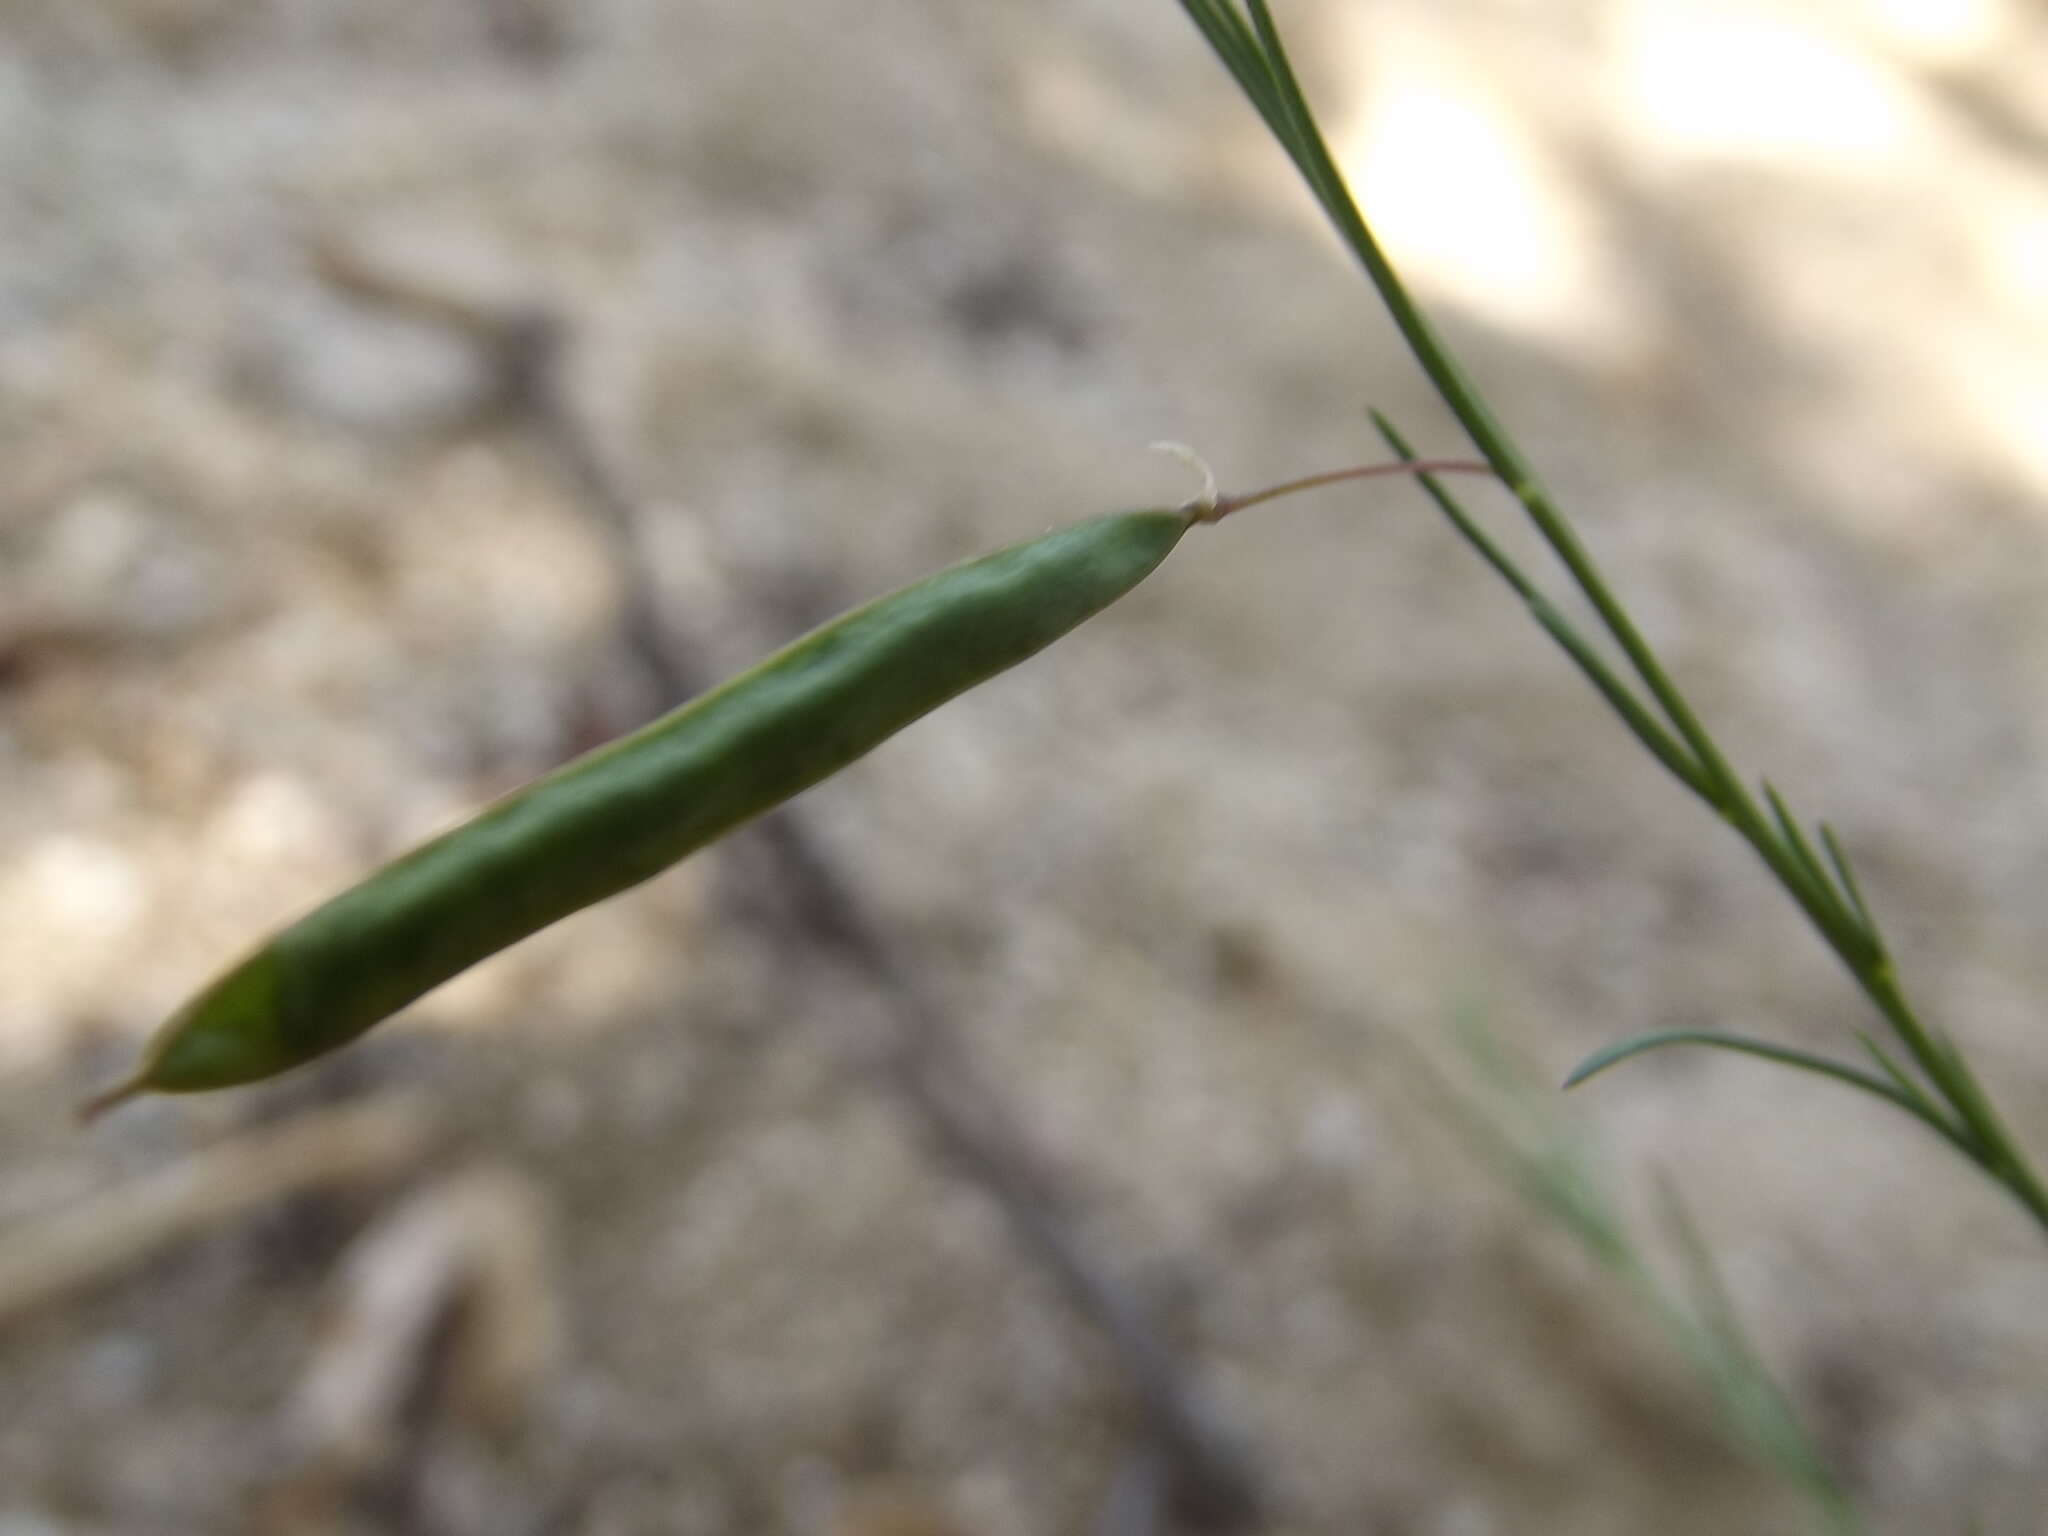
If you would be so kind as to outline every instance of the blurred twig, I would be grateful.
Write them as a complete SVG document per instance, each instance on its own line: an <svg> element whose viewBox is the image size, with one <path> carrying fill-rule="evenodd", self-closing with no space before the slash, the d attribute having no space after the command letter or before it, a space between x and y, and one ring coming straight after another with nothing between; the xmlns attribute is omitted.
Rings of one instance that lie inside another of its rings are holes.
<svg viewBox="0 0 2048 1536"><path fill-rule="evenodd" d="M281 1422L277 1455L287 1469L263 1501L259 1528L283 1533L327 1528L345 1506L373 1507L392 1536L434 1530L427 1468L447 1420L457 1417L507 1427L516 1423L556 1358L559 1331L558 1304L552 1283L545 1193L527 1176L506 1166L478 1165L447 1175L410 1196L357 1237L335 1276L323 1327Z"/></svg>
<svg viewBox="0 0 2048 1536"><path fill-rule="evenodd" d="M1071 1304L1105 1334L1144 1413L1148 1450L1163 1471L1164 1503L1187 1526L1202 1531L1242 1531L1258 1523L1265 1498L1261 1477L1157 1331L1138 1299L1076 1232L1049 1175L1006 1109L975 1073L921 975L799 809L787 806L755 824L730 846L757 866L801 937L859 974L886 1005L894 1031L885 1063L899 1094L946 1162L999 1206L1019 1244L1054 1275ZM482 303L377 265L343 242L327 239L313 247L317 270L337 290L461 337L478 348L487 366L486 411L527 431L547 449L563 477L605 532L623 592L622 634L634 659L669 701L697 694L714 679L661 614L659 597L648 578L639 511L570 398L562 373L570 336L561 318L543 307Z"/></svg>
<svg viewBox="0 0 2048 1536"><path fill-rule="evenodd" d="M243 1133L40 1221L15 1224L0 1236L0 1326L42 1303L130 1269L153 1254L236 1217L315 1188L372 1181L397 1174L422 1159L435 1137L435 1123L416 1096L395 1092L333 1108L309 1111L278 1127Z"/></svg>

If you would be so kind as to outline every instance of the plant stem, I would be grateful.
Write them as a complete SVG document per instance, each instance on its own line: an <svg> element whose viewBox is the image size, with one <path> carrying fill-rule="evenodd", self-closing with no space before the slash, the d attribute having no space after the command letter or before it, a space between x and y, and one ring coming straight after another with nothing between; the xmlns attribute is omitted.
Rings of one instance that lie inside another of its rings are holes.
<svg viewBox="0 0 2048 1536"><path fill-rule="evenodd" d="M1400 462L1359 466L1313 474L1284 482L1253 492L1222 496L1198 505L1198 521L1213 522L1252 506L1298 493L1350 481L1410 474L1455 474L1492 475L1495 471L1487 464L1470 460L1404 460Z"/></svg>
<svg viewBox="0 0 2048 1536"><path fill-rule="evenodd" d="M1653 702L1662 723L1532 582L1435 481L1388 422L1376 417L1380 430L1464 537L1514 590L1632 731L1665 767L1748 843L1842 963L1931 1086L1954 1112L1952 1120L1873 1042L1865 1041L1887 1075L1876 1080L1853 1068L1830 1069L1832 1074L1917 1115L2007 1190L2048 1233L2048 1193L1955 1045L1920 1021L1897 979L1886 945L1832 831L1821 826L1824 865L1777 792L1765 784L1768 816L1666 670L1518 446L1408 292L1358 207L1316 124L1265 0L1194 0L1180 3L1245 92L1363 267L1420 367L1493 471L1506 484L1592 608Z"/></svg>

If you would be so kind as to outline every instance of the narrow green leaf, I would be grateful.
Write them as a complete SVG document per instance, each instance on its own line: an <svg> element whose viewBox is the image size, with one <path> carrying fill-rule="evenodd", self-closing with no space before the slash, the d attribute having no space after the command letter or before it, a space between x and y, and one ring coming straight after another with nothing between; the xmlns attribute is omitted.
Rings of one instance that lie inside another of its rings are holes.
<svg viewBox="0 0 2048 1536"><path fill-rule="evenodd" d="M1287 118L1291 148L1297 164L1342 237L1358 257L1416 359L1482 454L1521 502L1527 514L1585 596L1697 764L1697 780L1713 789L1706 797L1718 809L1734 804L1747 811L1747 792L1619 600L1613 594L1568 519L1550 502L1529 462L1411 296L1377 241L1321 136L1265 0L1248 0L1252 23Z"/></svg>
<svg viewBox="0 0 2048 1536"><path fill-rule="evenodd" d="M1856 1038L1880 1068L1901 1090L1932 1111L1935 1107L1922 1086L1908 1074L1897 1060L1869 1032L1860 1029L1855 1032Z"/></svg>
<svg viewBox="0 0 2048 1536"><path fill-rule="evenodd" d="M1225 0L1180 0L1184 10L1282 146L1300 164L1293 145L1294 131L1276 91L1268 62L1235 5Z"/></svg>
<svg viewBox="0 0 2048 1536"><path fill-rule="evenodd" d="M1266 7L1258 0L1251 0L1252 25L1286 129L1281 137L1311 191L1348 243L1358 246L1357 232L1363 230L1363 221L1335 162L1324 143L1312 109L1307 102ZM1366 232L1364 239L1370 245L1372 237Z"/></svg>
<svg viewBox="0 0 2048 1536"><path fill-rule="evenodd" d="M1597 1051L1580 1063L1567 1077L1562 1087L1571 1089L1627 1059L1671 1046L1696 1045L1750 1055L1834 1079L1888 1102L1912 1115L1952 1143L1956 1140L1953 1128L1916 1097L1887 1080L1857 1067L1795 1048L1726 1032L1699 1030L1656 1031L1634 1036Z"/></svg>
<svg viewBox="0 0 2048 1536"><path fill-rule="evenodd" d="M1513 591L1527 603L1539 602L1541 594L1533 581L1477 523L1448 490L1431 476L1418 476L1425 489L1469 544ZM1415 461L1418 456L1407 440L1384 414L1376 409L1369 413L1378 431L1397 456L1405 461Z"/></svg>
<svg viewBox="0 0 2048 1536"><path fill-rule="evenodd" d="M1574 1235L1600 1263L1637 1282L1646 1276L1616 1209L1575 1138L1564 1132L1553 1117L1550 1101L1533 1090L1534 1077L1475 1016L1466 1015L1452 1032L1485 1093L1460 1085L1416 1047L1396 1041L1396 1047L1452 1127L1512 1188Z"/></svg>
<svg viewBox="0 0 2048 1536"><path fill-rule="evenodd" d="M1254 35L1233 0L1181 0L1183 8L1214 49L1226 59L1245 59L1256 63L1264 71L1264 59Z"/></svg>
<svg viewBox="0 0 2048 1536"><path fill-rule="evenodd" d="M1760 782L1764 796L1773 816L1780 839L1819 891L1829 897L1831 905L1840 907L1831 879L1820 863L1794 817L1778 791L1767 778Z"/></svg>
<svg viewBox="0 0 2048 1536"><path fill-rule="evenodd" d="M1723 1400L1725 1410L1749 1438L1785 1475L1804 1487L1824 1511L1833 1530L1846 1533L1860 1529L1852 1504L1805 1430L1795 1408L1752 1339L1723 1280L1710 1247L1674 1184L1662 1175L1656 1181L1665 1222L1675 1238L1690 1294L1699 1365Z"/></svg>
<svg viewBox="0 0 2048 1536"><path fill-rule="evenodd" d="M1464 539L1524 602L1539 622L1637 737L1681 783L1711 803L1696 763L1567 619L1434 475L1420 475L1416 478ZM1372 418L1381 435L1400 458L1412 462L1416 456L1405 438L1381 412L1373 411Z"/></svg>
<svg viewBox="0 0 2048 1536"><path fill-rule="evenodd" d="M1839 888L1775 787L1766 779L1761 782L1780 843L1810 887L1801 899L1816 909L1816 919L1824 936L1841 949L1852 970L1862 970L1882 954L1881 942L1869 930L1855 903Z"/></svg>
<svg viewBox="0 0 2048 1536"><path fill-rule="evenodd" d="M1706 1240L1672 1180L1660 1171L1654 1182L1665 1224L1675 1238L1695 1312L1724 1347L1735 1346L1746 1365L1761 1358L1748 1345L1747 1335Z"/></svg>
<svg viewBox="0 0 2048 1536"><path fill-rule="evenodd" d="M1712 795L1699 766L1578 633L1572 629L1547 599L1539 597L1531 606L1535 617L1560 645L1643 745L1684 785L1711 806Z"/></svg>
<svg viewBox="0 0 2048 1536"><path fill-rule="evenodd" d="M1824 821L1819 825L1822 843L1841 887L1855 911L1865 932L1882 953L1883 940L1875 920L1863 896L1852 866L1830 825Z"/></svg>
<svg viewBox="0 0 2048 1536"><path fill-rule="evenodd" d="M2003 1122L1960 1049L1945 1032L1935 1028L1926 1033L1944 1071L1934 1075L1936 1083L1960 1116L1978 1160L2000 1178L2025 1168L2004 1127Z"/></svg>
<svg viewBox="0 0 2048 1536"><path fill-rule="evenodd" d="M1737 1439L1784 1470L1814 1501L1833 1536L1849 1536L1858 1530L1855 1516L1726 1298L1696 1230L1678 1232L1700 1301L1687 1306L1657 1274L1624 1216L1591 1146L1558 1118L1555 1100L1543 1095L1516 1055L1475 1016L1462 1012L1453 1033L1481 1089L1454 1080L1411 1045L1402 1046L1425 1090L1440 1106L1450 1125L1529 1202L1574 1237L1647 1309L1708 1388ZM1522 1125L1522 1133L1511 1138L1504 1126Z"/></svg>

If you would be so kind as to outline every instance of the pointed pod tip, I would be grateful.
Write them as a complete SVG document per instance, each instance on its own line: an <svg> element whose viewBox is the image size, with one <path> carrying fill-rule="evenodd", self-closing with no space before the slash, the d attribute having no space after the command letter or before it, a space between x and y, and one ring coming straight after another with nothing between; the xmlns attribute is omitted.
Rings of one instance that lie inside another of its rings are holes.
<svg viewBox="0 0 2048 1536"><path fill-rule="evenodd" d="M146 1075L139 1073L122 1081L111 1088L78 1105L73 1113L80 1128L88 1127L112 1110L147 1091L150 1087Z"/></svg>

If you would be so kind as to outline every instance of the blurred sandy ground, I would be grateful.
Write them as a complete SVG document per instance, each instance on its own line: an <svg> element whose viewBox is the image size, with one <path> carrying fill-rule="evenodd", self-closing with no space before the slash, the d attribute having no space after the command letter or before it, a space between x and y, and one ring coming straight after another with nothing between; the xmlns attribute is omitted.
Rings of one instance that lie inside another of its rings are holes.
<svg viewBox="0 0 2048 1536"><path fill-rule="evenodd" d="M5 0L0 40L0 1242L15 1252L88 1199L298 1106L404 1081L429 1095L432 1140L404 1176L482 1164L518 1187L560 1332L510 1427L443 1430L416 1509L365 1530L691 1532L887 1530L881 1486L971 1534L1088 1530L1129 1442L1118 1378L975 1193L936 1172L896 1107L857 1068L858 988L770 942L701 861L456 983L324 1076L272 1092L135 1108L81 1137L65 1115L171 1003L254 935L413 838L656 705L622 680L614 576L589 517L520 434L476 417L477 357L319 279L308 241L334 237L481 302L544 302L572 322L575 399L644 508L676 626L723 666L934 565L1093 511L1187 494L1150 439L1195 443L1234 487L1374 455L1365 406L1453 443L1383 321L1173 4L1102 0L975 6L915 0ZM1474 1011L1551 1080L1590 1046L1639 1027L1724 1024L1840 1051L1863 1018L1847 985L1746 855L1666 783L1412 492L1381 488L1278 507L1192 539L1145 591L1047 656L924 724L807 802L1079 1193L1090 1235L1148 1295L1282 1491L1288 1531L1406 1533L1801 1531L1805 1507L1735 1451L1658 1332L1443 1131L1404 1051ZM1363 0L1282 10L1370 211L1688 685L1745 760L1844 831L1928 1013L1957 1029L2020 1130L2048 1151L2048 1058L2037 1043L2047 956L2048 15L2021 0ZM1671 1057L1564 1102L1627 1190L1665 1171L1686 1191L1759 1338L1877 1531L2037 1531L2048 1498L2048 1268L2039 1235L1938 1148L1876 1109L1742 1063ZM0 1323L0 1531L15 1535L273 1530L283 1406L301 1392L341 1253L393 1207L384 1182L262 1207Z"/></svg>

